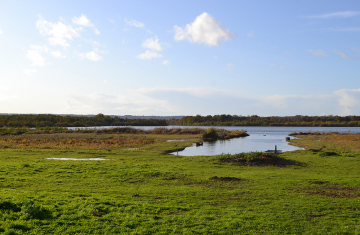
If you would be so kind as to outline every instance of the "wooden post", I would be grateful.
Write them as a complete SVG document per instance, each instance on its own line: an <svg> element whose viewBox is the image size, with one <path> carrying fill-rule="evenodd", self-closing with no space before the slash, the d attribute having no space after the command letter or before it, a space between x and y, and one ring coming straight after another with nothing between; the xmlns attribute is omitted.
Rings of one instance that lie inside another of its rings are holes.
<svg viewBox="0 0 360 235"><path fill-rule="evenodd" d="M275 154L277 154L277 146L275 144Z"/></svg>

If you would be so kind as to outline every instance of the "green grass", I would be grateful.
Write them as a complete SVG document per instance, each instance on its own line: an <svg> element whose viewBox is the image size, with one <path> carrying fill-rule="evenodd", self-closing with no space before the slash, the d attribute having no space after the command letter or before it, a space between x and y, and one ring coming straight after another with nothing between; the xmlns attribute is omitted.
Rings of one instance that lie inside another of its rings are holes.
<svg viewBox="0 0 360 235"><path fill-rule="evenodd" d="M324 154L320 151L299 151L283 153L281 157L295 163L283 167L269 166L263 167L238 165L219 161L219 157L186 157L163 154L168 150L189 146L193 141L177 141L173 142L159 142L132 150L126 148L111 150L1 149L0 154L0 232L7 234L247 234L360 234L360 153L343 153L332 150L338 154ZM111 159L107 161L69 161L49 160L45 158L99 158ZM233 181L209 180L213 177L235 177L241 180Z"/></svg>

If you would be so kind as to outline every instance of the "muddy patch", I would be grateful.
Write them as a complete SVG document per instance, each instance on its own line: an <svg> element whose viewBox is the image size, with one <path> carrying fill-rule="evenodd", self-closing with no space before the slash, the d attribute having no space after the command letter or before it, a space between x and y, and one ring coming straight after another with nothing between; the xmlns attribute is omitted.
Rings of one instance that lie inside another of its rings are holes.
<svg viewBox="0 0 360 235"><path fill-rule="evenodd" d="M313 187L304 189L300 189L297 191L304 191L312 195L319 195L327 197L336 198L355 198L360 197L360 188L343 186L323 181L310 181L311 184L317 186Z"/></svg>
<svg viewBox="0 0 360 235"><path fill-rule="evenodd" d="M73 161L98 161L105 160L109 160L111 159L95 158L47 158L45 159L54 160L58 160Z"/></svg>
<svg viewBox="0 0 360 235"><path fill-rule="evenodd" d="M275 155L267 154L256 155L256 153L251 155L251 153L249 154L238 154L220 158L220 162L232 163L234 164L246 166L271 166L284 167L287 165L291 165L298 164L294 161L285 159Z"/></svg>
<svg viewBox="0 0 360 235"><path fill-rule="evenodd" d="M224 181L241 181L242 179L234 177L222 177L212 176L214 177L210 177L209 180Z"/></svg>

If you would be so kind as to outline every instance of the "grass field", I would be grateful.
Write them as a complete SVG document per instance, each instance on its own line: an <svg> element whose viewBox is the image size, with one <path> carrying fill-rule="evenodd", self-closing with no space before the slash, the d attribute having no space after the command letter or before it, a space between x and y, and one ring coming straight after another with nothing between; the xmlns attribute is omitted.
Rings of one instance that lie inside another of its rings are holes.
<svg viewBox="0 0 360 235"><path fill-rule="evenodd" d="M247 165L239 164L235 161L227 161L232 155L187 157L165 154L170 150L181 149L197 141L192 135L107 134L92 135L70 133L72 134L33 135L7 136L8 141L17 138L30 140L26 143L3 143L5 137L1 137L0 163L0 232L7 234L360 234L360 154L356 150L357 141L342 141L342 137L331 141L323 136L302 136L304 139L292 140L293 144L305 146L310 150L287 152L281 156L288 164L276 166ZM91 149L76 147L73 141L61 146L55 145L65 138L86 142L95 139L99 140L97 148ZM50 160L46 158L103 158L109 160L99 161L72 161ZM115 143L112 147L103 143L109 140L135 141L132 145ZM31 139L49 140L49 144L44 147ZM167 142L168 139L184 139L187 141L175 141Z"/></svg>

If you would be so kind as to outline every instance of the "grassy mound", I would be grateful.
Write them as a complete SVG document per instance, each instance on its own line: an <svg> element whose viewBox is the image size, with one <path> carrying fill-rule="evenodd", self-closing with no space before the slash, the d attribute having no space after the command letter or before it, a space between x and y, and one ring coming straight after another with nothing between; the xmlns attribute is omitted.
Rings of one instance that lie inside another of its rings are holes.
<svg viewBox="0 0 360 235"><path fill-rule="evenodd" d="M241 153L232 155L230 154L223 154L215 157L219 162L228 163L233 163L238 165L251 166L284 166L295 163L293 162L282 158L275 154L272 154L260 152L250 152L248 153Z"/></svg>

